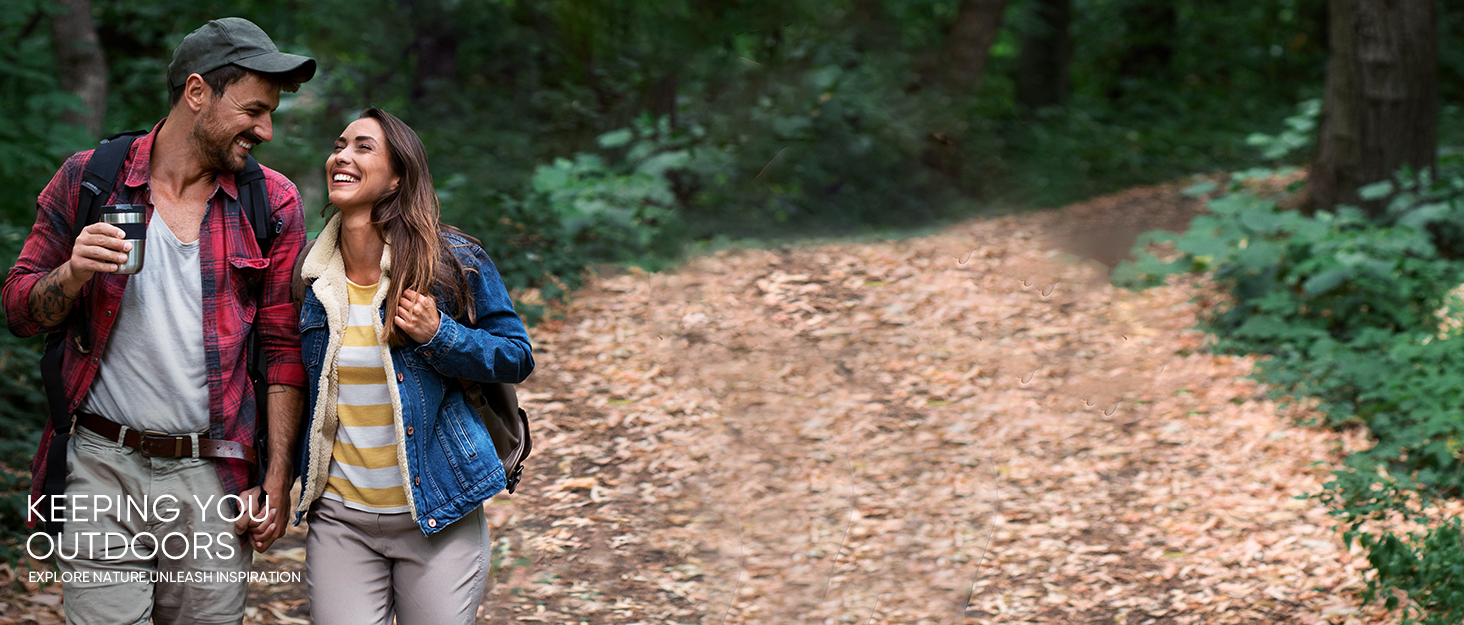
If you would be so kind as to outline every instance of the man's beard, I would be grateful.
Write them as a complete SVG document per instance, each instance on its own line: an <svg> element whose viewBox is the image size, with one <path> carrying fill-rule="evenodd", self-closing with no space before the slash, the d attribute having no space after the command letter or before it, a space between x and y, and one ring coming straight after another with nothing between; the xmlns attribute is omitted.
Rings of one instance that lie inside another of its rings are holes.
<svg viewBox="0 0 1464 625"><path fill-rule="evenodd" d="M233 153L234 141L238 138L234 135L227 135L217 130L217 126L211 114L205 114L196 121L192 134L193 143L206 170L239 173L245 168L246 161Z"/></svg>

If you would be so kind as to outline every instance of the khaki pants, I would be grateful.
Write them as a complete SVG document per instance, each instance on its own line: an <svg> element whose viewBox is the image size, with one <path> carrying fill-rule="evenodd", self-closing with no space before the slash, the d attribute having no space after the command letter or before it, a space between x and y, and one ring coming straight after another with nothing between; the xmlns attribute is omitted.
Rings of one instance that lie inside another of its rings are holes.
<svg viewBox="0 0 1464 625"><path fill-rule="evenodd" d="M394 617L398 625L472 625L483 599L490 561L486 520L480 508L430 537L424 536L409 513L378 514L349 509L340 502L321 497L307 514L306 575L312 622L316 625L392 625Z"/></svg>
<svg viewBox="0 0 1464 625"><path fill-rule="evenodd" d="M68 442L66 498L74 508L68 514L54 559L63 575L70 573L72 582L63 581L63 601L68 625L78 625L159 624L236 624L242 621L252 551L233 534L233 508L218 503L225 494L211 460L188 458L151 458L78 426ZM110 499L110 511L99 511L105 499ZM142 515L134 506L147 510Z"/></svg>

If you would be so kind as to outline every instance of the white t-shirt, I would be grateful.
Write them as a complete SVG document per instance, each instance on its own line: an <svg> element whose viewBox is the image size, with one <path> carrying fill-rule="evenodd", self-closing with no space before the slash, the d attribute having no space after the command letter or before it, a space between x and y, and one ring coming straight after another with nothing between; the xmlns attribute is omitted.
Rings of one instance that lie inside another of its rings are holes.
<svg viewBox="0 0 1464 625"><path fill-rule="evenodd" d="M208 433L210 423L203 329L200 248L199 240L183 244L155 212L148 226L143 269L129 277L96 377L79 410L100 415L129 428L175 434Z"/></svg>

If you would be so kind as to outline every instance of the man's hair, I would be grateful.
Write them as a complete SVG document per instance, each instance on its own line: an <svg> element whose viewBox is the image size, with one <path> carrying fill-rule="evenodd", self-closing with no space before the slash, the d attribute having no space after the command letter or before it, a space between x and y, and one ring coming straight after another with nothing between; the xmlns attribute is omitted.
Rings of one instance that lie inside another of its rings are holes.
<svg viewBox="0 0 1464 625"><path fill-rule="evenodd" d="M292 81L289 74L278 74L258 72L253 70L246 69L237 65L229 64L201 74L201 78L210 88L212 92L212 98L216 100L221 98L227 87L242 80L249 74L253 74L286 92L294 92L298 90L300 83ZM181 98L187 82L182 85L171 88L169 95L169 108L175 106Z"/></svg>

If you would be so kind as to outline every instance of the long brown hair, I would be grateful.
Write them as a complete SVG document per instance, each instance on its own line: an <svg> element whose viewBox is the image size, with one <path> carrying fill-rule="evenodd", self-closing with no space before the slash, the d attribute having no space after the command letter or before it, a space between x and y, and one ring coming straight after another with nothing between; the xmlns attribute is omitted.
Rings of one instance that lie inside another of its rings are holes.
<svg viewBox="0 0 1464 625"><path fill-rule="evenodd" d="M386 321L381 339L397 347L405 343L406 335L394 322L398 302L406 289L430 295L446 303L449 311L466 312L470 320L475 317L464 269L441 235L445 227L440 220L440 203L434 189L424 146L415 131L397 117L377 108L367 108L358 118L376 120L382 127L390 165L394 174L400 177L399 185L376 202L371 213L372 224L391 247L391 284L386 303Z"/></svg>

